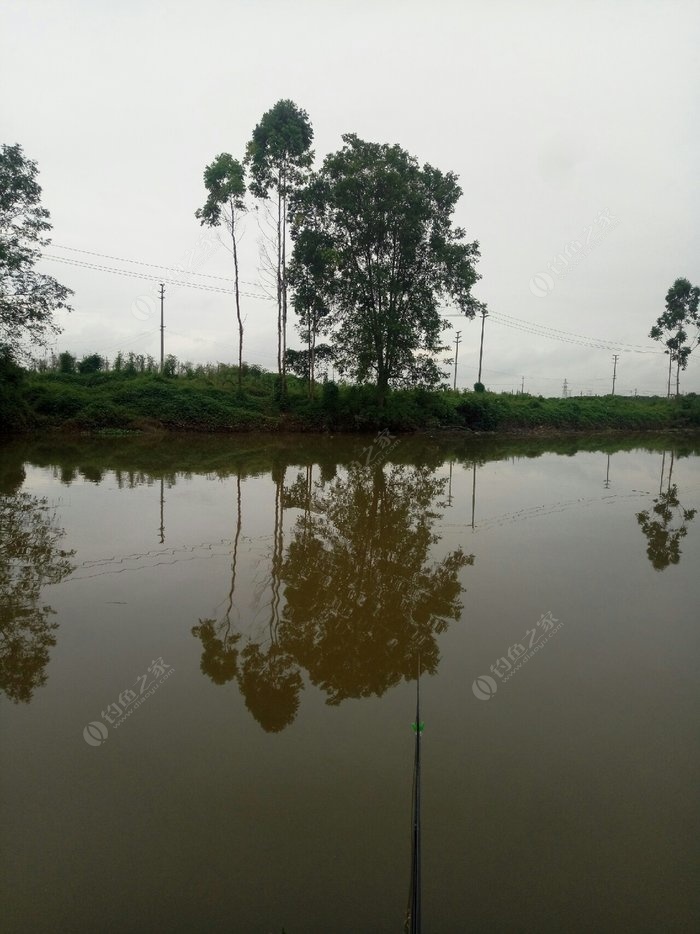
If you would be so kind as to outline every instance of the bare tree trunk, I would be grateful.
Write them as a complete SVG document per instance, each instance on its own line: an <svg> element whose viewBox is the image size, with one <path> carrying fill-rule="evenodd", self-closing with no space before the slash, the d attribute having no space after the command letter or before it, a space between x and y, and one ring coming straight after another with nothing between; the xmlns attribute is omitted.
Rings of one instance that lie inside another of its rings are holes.
<svg viewBox="0 0 700 934"><path fill-rule="evenodd" d="M315 349L316 333L314 329L310 346L309 362L310 380L310 398L313 399L315 384Z"/></svg>
<svg viewBox="0 0 700 934"><path fill-rule="evenodd" d="M672 361L672 353L669 347L669 366L668 379L667 394L667 398L670 398L671 386Z"/></svg>
<svg viewBox="0 0 700 934"><path fill-rule="evenodd" d="M242 356L243 334L243 327L240 309L239 278L239 271L237 255L237 247L235 229L235 211L232 199L230 203L231 217L231 226L232 246L234 266L234 285L236 310L239 332L238 378L238 385L239 393L242 392Z"/></svg>
<svg viewBox="0 0 700 934"><path fill-rule="evenodd" d="M281 270L282 292L282 346L283 350L282 357L282 394L286 396L286 338L287 316L287 291L286 268L286 242L287 208L286 179L285 177L283 191L282 234L281 257L282 261Z"/></svg>
<svg viewBox="0 0 700 934"><path fill-rule="evenodd" d="M278 375L282 380L282 293L281 270L281 221L282 201L280 187L280 176L278 173L278 184L277 188L278 196L277 240L277 291L278 313Z"/></svg>
<svg viewBox="0 0 700 934"><path fill-rule="evenodd" d="M308 356L307 354L308 376L308 395L311 400L312 396L312 332L310 324L310 315L309 318L309 325L307 333L307 348Z"/></svg>

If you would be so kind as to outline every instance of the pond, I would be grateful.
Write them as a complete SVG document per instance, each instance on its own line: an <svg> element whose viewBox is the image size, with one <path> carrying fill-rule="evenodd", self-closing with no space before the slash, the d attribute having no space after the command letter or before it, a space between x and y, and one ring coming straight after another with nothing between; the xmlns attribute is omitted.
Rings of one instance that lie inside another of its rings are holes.
<svg viewBox="0 0 700 934"><path fill-rule="evenodd" d="M427 932L684 931L697 929L698 676L700 577L700 439L644 437L552 440L406 437L383 434L361 438L304 436L52 438L6 441L0 451L0 724L3 749L1 863L3 929L12 932L396 932L404 930L411 878L416 687L420 667L422 929Z"/></svg>

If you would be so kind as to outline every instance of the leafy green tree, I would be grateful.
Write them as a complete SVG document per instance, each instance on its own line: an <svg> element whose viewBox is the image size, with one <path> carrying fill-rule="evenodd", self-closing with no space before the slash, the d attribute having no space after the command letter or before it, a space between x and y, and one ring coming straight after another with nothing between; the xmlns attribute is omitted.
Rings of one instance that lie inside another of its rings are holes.
<svg viewBox="0 0 700 934"><path fill-rule="evenodd" d="M66 351L58 355L58 368L60 373L69 374L75 373L77 362L75 356Z"/></svg>
<svg viewBox="0 0 700 934"><path fill-rule="evenodd" d="M163 375L167 377L174 377L176 374L178 363L177 358L172 354L167 354L164 360L163 367Z"/></svg>
<svg viewBox="0 0 700 934"><path fill-rule="evenodd" d="M319 368L322 373L326 373L328 365L334 360L333 348L327 344L318 344L308 349L298 350L289 348L286 352L286 363L287 369L302 379L308 381L310 391L308 395L313 396L313 388L315 384L314 371Z"/></svg>
<svg viewBox="0 0 700 934"><path fill-rule="evenodd" d="M7 431L12 431L26 426L31 418L30 410L23 396L22 388L25 381L25 371L17 364L8 348L0 345L0 435Z"/></svg>
<svg viewBox="0 0 700 934"><path fill-rule="evenodd" d="M439 304L449 299L470 319L481 306L470 293L479 276L474 266L479 256L478 242L466 243L464 230L452 225L452 216L461 192L455 174L441 172L427 164L422 166L400 146L369 143L347 133L342 150L327 156L322 167L296 199L293 210L294 261L309 268L316 260L313 250L306 249L310 232L319 239L324 272L319 302L330 309L328 323L333 326L339 365L362 383L374 379L382 403L390 386L409 384L436 385L442 376L432 356L447 349L439 338L448 324L440 318Z"/></svg>
<svg viewBox="0 0 700 934"><path fill-rule="evenodd" d="M280 100L265 114L254 130L248 146L246 160L251 173L250 191L256 199L267 200L274 193L276 205L275 233L273 247L277 257L271 262L275 270L278 313L278 371L280 378L282 397L286 395L286 338L288 302L287 247L288 207L290 198L305 182L314 157L311 148L314 133L307 113L290 100Z"/></svg>
<svg viewBox="0 0 700 934"><path fill-rule="evenodd" d="M302 340L307 344L306 359L306 375L308 379L309 398L313 398L316 362L321 345L317 348L317 338L328 326L330 309L325 300L325 286L328 276L332 275L333 257L333 245L329 236L323 232L313 228L308 227L300 230L295 244L293 258L289 268L289 282L293 289L293 304L299 319L298 330Z"/></svg>
<svg viewBox="0 0 700 934"><path fill-rule="evenodd" d="M698 335L693 338L688 334L688 329L694 326L700 328L700 288L692 285L687 278L678 278L668 291L666 297L666 307L664 313L660 315L650 332L650 337L659 341L663 341L667 348L666 352L669 356L669 366L667 396L671 395L671 376L673 363L676 363L676 397L680 396L680 371L686 369L691 352L698 344Z"/></svg>
<svg viewBox="0 0 700 934"><path fill-rule="evenodd" d="M77 365L79 373L84 374L89 374L98 372L104 367L105 362L99 354L85 355L82 360Z"/></svg>
<svg viewBox="0 0 700 934"><path fill-rule="evenodd" d="M247 211L245 200L246 187L244 166L228 153L222 153L216 157L212 163L206 167L204 174L204 183L209 195L204 206L196 211L196 216L203 225L214 227L224 223L231 237L231 248L234 266L234 287L236 311L239 332L238 377L238 390L242 392L242 352L244 331L240 307L239 270L237 244L237 226L241 215Z"/></svg>
<svg viewBox="0 0 700 934"><path fill-rule="evenodd" d="M71 310L67 299L74 293L50 276L37 272L35 266L41 255L41 249L50 243L47 233L51 230L49 211L40 204L41 188L37 181L38 169L36 163L25 156L21 145L3 145L0 149L0 343L16 354L21 352L22 345L25 340L44 347L51 336L61 332L53 317L58 309Z"/></svg>

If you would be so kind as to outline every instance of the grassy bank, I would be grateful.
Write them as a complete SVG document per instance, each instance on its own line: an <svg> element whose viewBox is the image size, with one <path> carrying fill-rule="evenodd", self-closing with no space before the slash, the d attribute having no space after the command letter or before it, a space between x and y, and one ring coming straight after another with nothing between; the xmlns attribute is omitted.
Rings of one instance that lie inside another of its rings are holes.
<svg viewBox="0 0 700 934"><path fill-rule="evenodd" d="M700 430L700 396L692 394L679 399L614 397L552 398L483 392L406 390L392 392L381 407L372 387L340 386L330 382L318 387L314 398L309 400L304 384L292 376L287 397L283 402L275 398L275 376L265 373L246 380L240 393L231 379L219 380L211 378L164 377L157 374L129 375L114 373L71 374L12 372L0 379L0 432L59 430L63 432L148 431L230 432L253 431L307 431L364 432L385 429L396 432L438 430L467 430L483 432L531 431L671 430Z"/></svg>

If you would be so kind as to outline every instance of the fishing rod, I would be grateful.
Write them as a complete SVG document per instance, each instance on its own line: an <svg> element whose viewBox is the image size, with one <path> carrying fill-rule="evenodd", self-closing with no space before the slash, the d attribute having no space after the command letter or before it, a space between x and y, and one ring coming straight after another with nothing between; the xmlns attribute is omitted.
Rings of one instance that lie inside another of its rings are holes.
<svg viewBox="0 0 700 934"><path fill-rule="evenodd" d="M420 934L421 930L421 827L420 823L421 805L421 774L420 770L421 762L420 741L424 725L420 719L420 656L419 654L416 688L416 719L412 726L415 733L415 743L412 798L412 846L411 875L409 897L405 930L409 934Z"/></svg>

